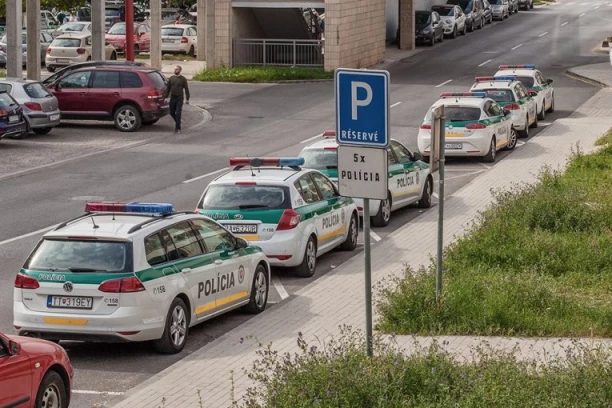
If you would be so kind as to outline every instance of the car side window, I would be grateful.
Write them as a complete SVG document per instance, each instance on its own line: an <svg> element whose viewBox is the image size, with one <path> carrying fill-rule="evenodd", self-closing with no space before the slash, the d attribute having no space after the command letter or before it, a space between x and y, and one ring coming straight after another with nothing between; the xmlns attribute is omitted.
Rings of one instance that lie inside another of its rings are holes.
<svg viewBox="0 0 612 408"><path fill-rule="evenodd" d="M322 200L321 199L313 181L307 174L296 181L294 185L300 194L303 200L308 204L317 202Z"/></svg>
<svg viewBox="0 0 612 408"><path fill-rule="evenodd" d="M119 76L119 72L115 71L98 71L94 73L94 77L92 83L91 88L120 88Z"/></svg>
<svg viewBox="0 0 612 408"><path fill-rule="evenodd" d="M121 87L124 88L140 88L144 85L143 84L138 74L134 72L126 72L122 71L120 74L121 82Z"/></svg>
<svg viewBox="0 0 612 408"><path fill-rule="evenodd" d="M166 230L161 230L159 234L162 240L162 242L166 250L168 261L174 261L180 259L180 255L175 246L174 243Z"/></svg>
<svg viewBox="0 0 612 408"><path fill-rule="evenodd" d="M311 176L319 190L322 196L323 200L334 198L338 195L334 186L332 182L324 176L318 173L310 173Z"/></svg>
<svg viewBox="0 0 612 408"><path fill-rule="evenodd" d="M394 141L391 141L391 146L393 151L397 157L399 161L399 163L407 163L411 161L412 161L412 155L405 147Z"/></svg>
<svg viewBox="0 0 612 408"><path fill-rule="evenodd" d="M491 107L490 105L489 111L491 112L489 116L499 116L503 115L503 111L499 105L495 102L491 102Z"/></svg>
<svg viewBox="0 0 612 408"><path fill-rule="evenodd" d="M0 357L8 356L9 354L7 349L4 343L4 341L0 340Z"/></svg>
<svg viewBox="0 0 612 408"><path fill-rule="evenodd" d="M236 245L236 241L230 233L213 221L202 219L195 219L191 221L204 244L207 252L214 252L234 249Z"/></svg>
<svg viewBox="0 0 612 408"><path fill-rule="evenodd" d="M87 46L91 46L92 44L92 37L87 37L85 41L85 43Z"/></svg>
<svg viewBox="0 0 612 408"><path fill-rule="evenodd" d="M87 88L88 86L92 71L82 71L84 72L79 72L67 75L66 77L60 80L59 84L61 88Z"/></svg>
<svg viewBox="0 0 612 408"><path fill-rule="evenodd" d="M535 76L537 81L541 84L547 83L546 82L546 80L540 72L536 72Z"/></svg>
<svg viewBox="0 0 612 408"><path fill-rule="evenodd" d="M387 153L388 161L388 165L394 165L399 163L391 147L387 147Z"/></svg>
<svg viewBox="0 0 612 408"><path fill-rule="evenodd" d="M522 85L518 84L515 87L515 91L519 99L522 99L527 97L527 94L521 86Z"/></svg>
<svg viewBox="0 0 612 408"><path fill-rule="evenodd" d="M167 262L168 260L167 254L161 238L159 234L155 234L145 238L144 243L147 262L152 266L158 265Z"/></svg>
<svg viewBox="0 0 612 408"><path fill-rule="evenodd" d="M188 222L182 221L165 229L173 241L180 258L188 258L203 254L203 250L195 233Z"/></svg>

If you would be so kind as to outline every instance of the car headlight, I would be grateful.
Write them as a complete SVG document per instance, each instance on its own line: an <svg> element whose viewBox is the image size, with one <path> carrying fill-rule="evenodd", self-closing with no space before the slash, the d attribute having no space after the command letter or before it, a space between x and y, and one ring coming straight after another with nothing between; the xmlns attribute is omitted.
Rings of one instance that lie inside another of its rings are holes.
<svg viewBox="0 0 612 408"><path fill-rule="evenodd" d="M427 27L422 30L422 34L427 34L431 33L432 30L431 27Z"/></svg>
<svg viewBox="0 0 612 408"><path fill-rule="evenodd" d="M453 23L453 19L448 19L444 21L448 24L452 24Z"/></svg>

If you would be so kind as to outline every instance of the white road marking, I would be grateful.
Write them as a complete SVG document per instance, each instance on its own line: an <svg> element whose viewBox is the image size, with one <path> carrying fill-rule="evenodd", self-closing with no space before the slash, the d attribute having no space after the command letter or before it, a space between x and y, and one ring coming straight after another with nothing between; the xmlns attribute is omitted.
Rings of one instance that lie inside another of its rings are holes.
<svg viewBox="0 0 612 408"><path fill-rule="evenodd" d="M548 34L548 32L545 32L541 34L540 33L539 37L542 37Z"/></svg>
<svg viewBox="0 0 612 408"><path fill-rule="evenodd" d="M38 230L5 240L4 241L0 241L0 246L13 242L26 238L46 232L57 227L60 224L55 224L55 225Z"/></svg>
<svg viewBox="0 0 612 408"><path fill-rule="evenodd" d="M585 15L587 13L583 13L578 16L579 17L581 17Z"/></svg>
<svg viewBox="0 0 612 408"><path fill-rule="evenodd" d="M562 23L561 26L564 26L568 24L567 20L566 22Z"/></svg>
<svg viewBox="0 0 612 408"><path fill-rule="evenodd" d="M487 165L486 165L483 163L478 162L479 165L484 168L488 170L492 167Z"/></svg>
<svg viewBox="0 0 612 408"><path fill-rule="evenodd" d="M523 46L523 44L520 44L516 46L511 49L511 50L515 50Z"/></svg>
<svg viewBox="0 0 612 408"><path fill-rule="evenodd" d="M541 126L548 126L552 124L552 122L538 122L538 125Z"/></svg>
<svg viewBox="0 0 612 408"><path fill-rule="evenodd" d="M599 4L598 6L595 6L594 8L596 11L596 9L600 8Z"/></svg>
<svg viewBox="0 0 612 408"><path fill-rule="evenodd" d="M126 394L123 392L103 391L83 390L72 390L72 393L78 394L95 395L101 395L116 396L120 396Z"/></svg>
<svg viewBox="0 0 612 408"><path fill-rule="evenodd" d="M273 277L271 280L274 287L277 291L282 300L283 300L289 297L289 295L280 281L277 277Z"/></svg>
<svg viewBox="0 0 612 408"><path fill-rule="evenodd" d="M437 200L439 197L438 193L434 192L432 194L433 198L434 196Z"/></svg>
<svg viewBox="0 0 612 408"><path fill-rule="evenodd" d="M440 84L435 86L436 87L438 88L443 86L453 81L451 78L450 80L448 80Z"/></svg>
<svg viewBox="0 0 612 408"><path fill-rule="evenodd" d="M307 143L317 138L322 137L323 133L321 133L319 134L304 140L300 142L302 144Z"/></svg>
<svg viewBox="0 0 612 408"><path fill-rule="evenodd" d="M582 3L580 4L581 6L590 5L590 3L586 2L588 3Z"/></svg>
<svg viewBox="0 0 612 408"><path fill-rule="evenodd" d="M222 172L231 169L228 167L226 168L224 168L211 172L205 174L194 178L183 181L182 183L185 184L205 178Z"/></svg>
<svg viewBox="0 0 612 408"><path fill-rule="evenodd" d="M391 105L390 108L396 107L397 106L403 103L404 102L398 101L400 102L397 102Z"/></svg>
<svg viewBox="0 0 612 408"><path fill-rule="evenodd" d="M379 235L372 231L370 231L370 234L371 238L378 242L382 240L382 239Z"/></svg>
<svg viewBox="0 0 612 408"><path fill-rule="evenodd" d="M487 64L493 60L490 59L488 60L487 60L477 66L479 67L483 66Z"/></svg>
<svg viewBox="0 0 612 408"><path fill-rule="evenodd" d="M517 141L517 143L516 147L520 147L526 144L526 142L521 141Z"/></svg>
<svg viewBox="0 0 612 408"><path fill-rule="evenodd" d="M568 2L570 3L566 3L566 5L572 5L576 3L573 2Z"/></svg>
<svg viewBox="0 0 612 408"><path fill-rule="evenodd" d="M482 53L486 54L498 54L501 52L495 51L486 51Z"/></svg>

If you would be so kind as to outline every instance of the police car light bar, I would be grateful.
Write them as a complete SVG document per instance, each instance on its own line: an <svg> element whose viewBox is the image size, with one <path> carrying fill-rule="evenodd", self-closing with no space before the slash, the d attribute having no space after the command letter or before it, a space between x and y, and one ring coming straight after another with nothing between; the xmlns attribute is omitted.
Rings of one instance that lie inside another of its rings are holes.
<svg viewBox="0 0 612 408"><path fill-rule="evenodd" d="M129 203L113 202L87 202L84 210L89 213L96 212L136 213L145 214L168 214L174 212L174 205L167 203L149 203L133 202Z"/></svg>
<svg viewBox="0 0 612 408"><path fill-rule="evenodd" d="M487 93L483 92L466 92L460 93L446 92L442 92L440 96L441 98L460 97L468 97L485 98Z"/></svg>
<svg viewBox="0 0 612 408"><path fill-rule="evenodd" d="M267 157L259 158L237 157L235 158L230 158L229 162L230 166L249 166L253 167L272 166L276 166L281 167L285 166L290 167L295 167L303 165L306 159L300 157L290 158L279 158Z"/></svg>
<svg viewBox="0 0 612 408"><path fill-rule="evenodd" d="M523 64L521 65L501 65L497 68L501 70L504 69L536 69L536 66L531 64Z"/></svg>
<svg viewBox="0 0 612 408"><path fill-rule="evenodd" d="M327 130L323 132L322 136L325 137L334 137L335 139L336 134L335 130Z"/></svg>
<svg viewBox="0 0 612 408"><path fill-rule="evenodd" d="M497 76L493 78L495 78L495 81L514 81L516 80L516 76Z"/></svg>
<svg viewBox="0 0 612 408"><path fill-rule="evenodd" d="M495 77L491 76L484 76L482 77L475 77L474 80L476 82L485 82L494 81L495 79Z"/></svg>

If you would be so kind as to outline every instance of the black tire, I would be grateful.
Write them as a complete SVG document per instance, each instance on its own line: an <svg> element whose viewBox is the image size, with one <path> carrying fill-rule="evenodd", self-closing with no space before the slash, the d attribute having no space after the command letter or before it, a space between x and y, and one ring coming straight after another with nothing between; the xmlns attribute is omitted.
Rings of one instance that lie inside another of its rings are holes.
<svg viewBox="0 0 612 408"><path fill-rule="evenodd" d="M441 44L444 40L444 33L443 31L440 37L439 41Z"/></svg>
<svg viewBox="0 0 612 408"><path fill-rule="evenodd" d="M269 276L267 270L263 265L259 264L256 268L254 273L251 291L251 295L249 303L244 308L245 311L250 314L259 314L265 310L269 293Z"/></svg>
<svg viewBox="0 0 612 408"><path fill-rule="evenodd" d="M457 26L455 25L453 29L453 33L451 34L451 38L455 39L455 37L456 39L458 34L457 31Z"/></svg>
<svg viewBox="0 0 612 408"><path fill-rule="evenodd" d="M463 29L462 34L464 37L467 33L467 24L464 24L464 28Z"/></svg>
<svg viewBox="0 0 612 408"><path fill-rule="evenodd" d="M140 53L139 45L137 44L135 44L134 47L134 53L135 55L139 55Z"/></svg>
<svg viewBox="0 0 612 408"><path fill-rule="evenodd" d="M111 57L110 55L110 60L117 60L117 56L116 52L112 52Z"/></svg>
<svg viewBox="0 0 612 408"><path fill-rule="evenodd" d="M512 149L513 151L516 146L517 142L517 134L515 129L511 127L510 132L508 145L503 149L506 150L511 151Z"/></svg>
<svg viewBox="0 0 612 408"><path fill-rule="evenodd" d="M483 158L483 162L491 163L495 162L496 156L496 139L494 135L491 140L489 151Z"/></svg>
<svg viewBox="0 0 612 408"><path fill-rule="evenodd" d="M88 56L86 61L91 61L92 60L91 56Z"/></svg>
<svg viewBox="0 0 612 408"><path fill-rule="evenodd" d="M528 117L526 117L525 120L525 125L523 130L518 131L518 136L522 138L527 138L529 135L529 124Z"/></svg>
<svg viewBox="0 0 612 408"><path fill-rule="evenodd" d="M37 128L33 129L34 134L43 135L50 133L52 129L52 127L46 127L42 128Z"/></svg>
<svg viewBox="0 0 612 408"><path fill-rule="evenodd" d="M555 102L554 93L553 95L550 108L547 111L547 112L552 113L555 111Z"/></svg>
<svg viewBox="0 0 612 408"><path fill-rule="evenodd" d="M538 128L539 125L538 120L538 116L537 113L534 121L531 125L530 127L536 129L534 128Z"/></svg>
<svg viewBox="0 0 612 408"><path fill-rule="evenodd" d="M46 66L47 71L52 73L55 72L56 68L53 66Z"/></svg>
<svg viewBox="0 0 612 408"><path fill-rule="evenodd" d="M14 139L21 139L26 137L30 135L31 129L27 120L26 119L25 124L26 126L24 131L21 134L17 135L10 136L9 138Z"/></svg>
<svg viewBox="0 0 612 408"><path fill-rule="evenodd" d="M61 376L55 371L48 371L45 375L40 385L36 396L35 405L36 408L44 408L50 406L57 406L61 408L68 408L68 399L64 382Z"/></svg>
<svg viewBox="0 0 612 408"><path fill-rule="evenodd" d="M421 208L430 208L431 206L431 199L433 191L433 182L431 178L427 176L425 187L424 185L423 193L421 198L418 202L418 207Z"/></svg>
<svg viewBox="0 0 612 408"><path fill-rule="evenodd" d="M467 31L469 32L473 32L474 30L474 22L473 19L468 30Z"/></svg>
<svg viewBox="0 0 612 408"><path fill-rule="evenodd" d="M164 331L161 338L153 342L153 346L159 353L168 354L175 354L180 352L185 346L189 330L189 312L183 300L177 297L173 301L167 314ZM174 334L172 331L174 325Z"/></svg>
<svg viewBox="0 0 612 408"><path fill-rule="evenodd" d="M346 240L340 245L340 249L346 251L353 251L357 247L359 230L358 223L358 218L355 214L351 215L351 220Z"/></svg>
<svg viewBox="0 0 612 408"><path fill-rule="evenodd" d="M371 224L375 227L384 227L388 225L390 221L391 215L392 203L390 195L385 200L381 200L379 206L378 212L375 216L371 217Z"/></svg>
<svg viewBox="0 0 612 408"><path fill-rule="evenodd" d="M158 122L159 119L154 119L156 120L142 121L142 125L145 126L149 126L153 125Z"/></svg>
<svg viewBox="0 0 612 408"><path fill-rule="evenodd" d="M194 57L195 55L195 49L193 45L191 45L190 50L189 48L188 54L190 57Z"/></svg>
<svg viewBox="0 0 612 408"><path fill-rule="evenodd" d="M316 270L316 254L317 248L315 240L311 235L307 242L306 248L304 253L304 257L302 263L295 268L297 275L301 277L311 277L315 274Z"/></svg>
<svg viewBox="0 0 612 408"><path fill-rule="evenodd" d="M431 47L433 47L434 46L436 41L435 38L435 33L436 32L432 33L432 36L430 42L427 44Z"/></svg>
<svg viewBox="0 0 612 408"><path fill-rule="evenodd" d="M546 101L544 98L543 101L542 106L540 112L537 113L537 119L540 120L545 120L546 114Z"/></svg>
<svg viewBox="0 0 612 408"><path fill-rule="evenodd" d="M113 119L117 129L123 132L131 132L136 130L140 128L141 124L141 117L140 113L137 108L131 105L123 105L116 109Z"/></svg>

